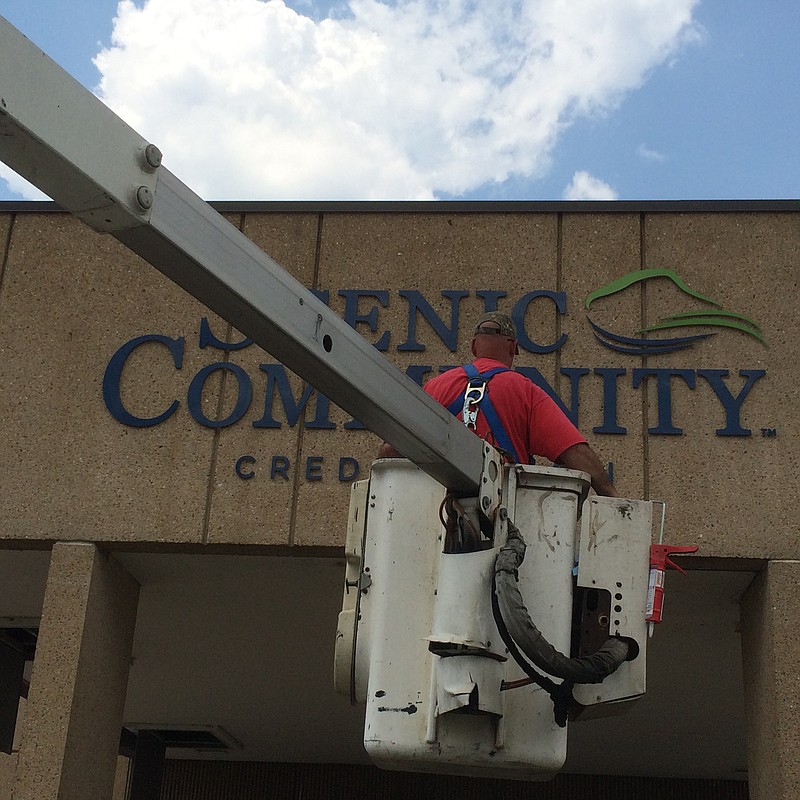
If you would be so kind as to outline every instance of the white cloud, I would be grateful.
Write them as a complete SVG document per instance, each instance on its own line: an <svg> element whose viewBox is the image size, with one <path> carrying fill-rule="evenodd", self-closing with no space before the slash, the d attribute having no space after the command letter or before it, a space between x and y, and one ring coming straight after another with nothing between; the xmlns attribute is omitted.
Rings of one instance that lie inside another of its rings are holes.
<svg viewBox="0 0 800 800"><path fill-rule="evenodd" d="M278 0L120 0L111 45L94 59L102 77L97 93L132 126L163 150L166 166L207 199L428 199L445 194L458 195L512 176L533 179L545 175L557 136L578 117L612 111L626 94L642 85L651 70L670 61L697 34L692 12L698 0L617 0L613 4L586 0L510 0L500 3L454 0L336 1L326 19L317 19L321 5L295 0L293 9Z"/></svg>
<svg viewBox="0 0 800 800"><path fill-rule="evenodd" d="M638 157L648 161L660 162L664 162L667 158L661 153L648 147L643 143L638 146L636 153Z"/></svg>
<svg viewBox="0 0 800 800"><path fill-rule="evenodd" d="M616 191L607 183L585 171L576 171L570 184L565 188L563 196L564 200L616 200L618 196Z"/></svg>
<svg viewBox="0 0 800 800"><path fill-rule="evenodd" d="M23 178L2 162L0 162L0 179L6 182L9 192L19 195L26 200L49 200L50 198L36 187Z"/></svg>

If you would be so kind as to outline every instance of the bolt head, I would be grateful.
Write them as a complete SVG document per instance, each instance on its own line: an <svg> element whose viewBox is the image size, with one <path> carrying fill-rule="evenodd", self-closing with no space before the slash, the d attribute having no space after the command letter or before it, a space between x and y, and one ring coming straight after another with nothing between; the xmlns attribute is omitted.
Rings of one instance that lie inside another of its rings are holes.
<svg viewBox="0 0 800 800"><path fill-rule="evenodd" d="M146 162L151 168L155 169L161 166L163 156L159 148L152 144L146 146L144 154Z"/></svg>
<svg viewBox="0 0 800 800"><path fill-rule="evenodd" d="M142 210L149 210L153 204L153 195L149 188L145 186L140 186L137 191L136 196L137 203Z"/></svg>

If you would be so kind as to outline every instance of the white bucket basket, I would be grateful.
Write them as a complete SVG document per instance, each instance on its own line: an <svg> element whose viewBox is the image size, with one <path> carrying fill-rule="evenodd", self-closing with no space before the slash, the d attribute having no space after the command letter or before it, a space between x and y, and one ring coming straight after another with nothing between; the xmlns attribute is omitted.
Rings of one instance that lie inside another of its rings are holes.
<svg viewBox="0 0 800 800"><path fill-rule="evenodd" d="M387 768L501 778L548 780L560 770L566 757L567 730L556 725L551 697L535 684L504 691L507 683L524 680L527 675L508 653L492 612L492 583L495 559L504 541L484 541L486 549L468 553L443 553L444 529L439 517L445 489L411 463L402 459L386 459L374 463L370 480L353 489L361 510L352 510L346 551L348 559L347 590L337 638L337 687L357 702L366 702L364 744L375 764ZM547 640L562 653L570 654L573 609L574 568L579 550L578 521L590 481L584 473L554 468L518 466L505 469L502 503L528 545L519 573L519 589L532 619ZM635 694L622 684L613 698L603 695L603 700ZM647 556L645 551L643 571L646 586Z"/></svg>

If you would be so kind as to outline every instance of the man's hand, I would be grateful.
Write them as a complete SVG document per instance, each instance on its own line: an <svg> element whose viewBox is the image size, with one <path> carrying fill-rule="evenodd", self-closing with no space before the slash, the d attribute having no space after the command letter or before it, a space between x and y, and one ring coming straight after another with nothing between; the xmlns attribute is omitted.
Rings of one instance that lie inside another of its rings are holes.
<svg viewBox="0 0 800 800"><path fill-rule="evenodd" d="M585 472L590 475L592 487L598 495L614 497L619 496L599 458L587 443L581 443L572 446L562 453L557 463L567 468Z"/></svg>

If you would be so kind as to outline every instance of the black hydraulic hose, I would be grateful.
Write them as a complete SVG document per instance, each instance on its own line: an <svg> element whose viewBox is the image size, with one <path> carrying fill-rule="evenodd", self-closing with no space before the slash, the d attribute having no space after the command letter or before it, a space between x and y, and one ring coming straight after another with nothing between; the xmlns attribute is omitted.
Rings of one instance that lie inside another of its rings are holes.
<svg viewBox="0 0 800 800"><path fill-rule="evenodd" d="M492 605L493 614L501 637L514 661L522 668L530 681L537 684L549 694L554 706L554 720L559 727L565 728L571 708L576 704L572 695L573 684L565 680L559 685L545 675L536 671L532 665L527 661L519 650L505 627L497 605L497 593L493 587ZM511 688L505 683L504 688Z"/></svg>
<svg viewBox="0 0 800 800"><path fill-rule="evenodd" d="M562 678L571 683L599 683L629 658L629 645L625 640L612 636L592 655L576 658L569 658L558 651L547 641L530 618L517 585L517 571L524 558L526 546L520 532L509 519L507 542L498 555L495 564L494 589L497 600L497 608L504 626L521 651L535 666L551 675Z"/></svg>

